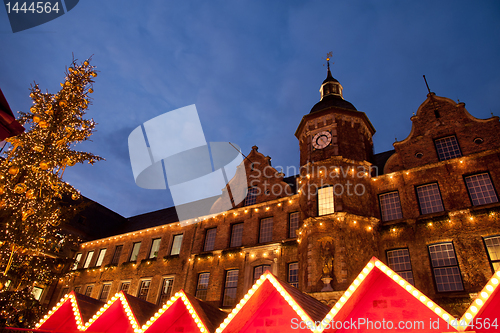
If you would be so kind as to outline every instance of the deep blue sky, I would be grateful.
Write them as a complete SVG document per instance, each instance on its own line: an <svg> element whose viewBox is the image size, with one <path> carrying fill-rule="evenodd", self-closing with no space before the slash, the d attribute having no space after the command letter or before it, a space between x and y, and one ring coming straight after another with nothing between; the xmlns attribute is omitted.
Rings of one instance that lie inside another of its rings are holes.
<svg viewBox="0 0 500 333"><path fill-rule="evenodd" d="M80 145L79 149L91 151L107 159L94 165L78 165L65 171L65 178L85 195L126 217L171 206L172 200L168 191L144 190L135 185L128 155L127 137L134 128L157 115L195 103L208 141L230 141L238 144L246 155L255 144L263 154L271 156L273 166L298 166L298 145L294 133L301 119L319 99L319 86L326 76L324 61L327 52L333 51L332 75L344 86L344 98L366 113L377 130L374 138L375 152L390 150L395 137L402 141L409 134L411 123L409 119L426 97L427 91L421 75L426 75L432 91L438 95L465 102L468 110L474 117L485 118L500 114L500 1L490 1L183 1L152 0L148 1L81 0L75 8L58 19L19 33L12 34L5 9L0 9L0 86L14 111L27 110L31 104L28 90L31 82L36 81L42 89L57 92L64 77L64 69L71 63L72 53L81 60L93 55L92 63L100 71L94 86L93 103L88 113L98 124L93 141Z"/></svg>

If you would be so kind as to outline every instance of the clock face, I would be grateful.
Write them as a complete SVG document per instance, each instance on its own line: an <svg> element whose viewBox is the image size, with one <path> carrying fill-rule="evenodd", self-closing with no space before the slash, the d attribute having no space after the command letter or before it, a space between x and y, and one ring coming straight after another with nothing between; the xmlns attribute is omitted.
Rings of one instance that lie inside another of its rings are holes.
<svg viewBox="0 0 500 333"><path fill-rule="evenodd" d="M328 146L331 142L332 137L330 132L326 131L323 131L318 133L313 137L312 144L315 149L322 149Z"/></svg>

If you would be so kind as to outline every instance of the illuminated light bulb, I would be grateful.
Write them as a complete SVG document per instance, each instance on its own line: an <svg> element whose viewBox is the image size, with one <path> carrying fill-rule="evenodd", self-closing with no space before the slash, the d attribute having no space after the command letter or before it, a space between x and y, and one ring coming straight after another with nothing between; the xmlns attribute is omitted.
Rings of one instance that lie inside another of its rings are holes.
<svg viewBox="0 0 500 333"><path fill-rule="evenodd" d="M499 282L500 281L496 278L492 278L491 281L493 284L497 285Z"/></svg>
<svg viewBox="0 0 500 333"><path fill-rule="evenodd" d="M476 306L471 306L470 309L472 312L476 313L478 310Z"/></svg>
<svg viewBox="0 0 500 333"><path fill-rule="evenodd" d="M369 231L373 229L372 228L370 225L368 228Z"/></svg>
<svg viewBox="0 0 500 333"><path fill-rule="evenodd" d="M358 222L356 221L352 222L355 224Z"/></svg>
<svg viewBox="0 0 500 333"><path fill-rule="evenodd" d="M436 307L434 311L435 311L435 313L439 315L441 313L441 309L438 307Z"/></svg>
<svg viewBox="0 0 500 333"><path fill-rule="evenodd" d="M353 283L357 286L359 286L360 282L358 279L355 279Z"/></svg>
<svg viewBox="0 0 500 333"><path fill-rule="evenodd" d="M500 277L500 270L496 272L496 274L499 278Z"/></svg>
<svg viewBox="0 0 500 333"><path fill-rule="evenodd" d="M419 298L421 302L425 302L426 300L427 299L423 296L419 296L421 297Z"/></svg>
<svg viewBox="0 0 500 333"><path fill-rule="evenodd" d="M340 303L336 303L335 307L340 308L341 307Z"/></svg>
<svg viewBox="0 0 500 333"><path fill-rule="evenodd" d="M346 298L345 297L341 297L340 300L340 302L344 303L346 300Z"/></svg>
<svg viewBox="0 0 500 333"><path fill-rule="evenodd" d="M358 277L361 281L365 278L365 274L364 276L361 272L358 276Z"/></svg>
<svg viewBox="0 0 500 333"><path fill-rule="evenodd" d="M381 266L380 268L382 272L384 272L388 269L387 268L384 264L384 266Z"/></svg>
<svg viewBox="0 0 500 333"><path fill-rule="evenodd" d="M486 288L489 292L493 292L494 288L493 286L489 285L487 285Z"/></svg>
<svg viewBox="0 0 500 333"><path fill-rule="evenodd" d="M368 274L369 270L366 268L364 268L363 271L365 274Z"/></svg>
<svg viewBox="0 0 500 333"><path fill-rule="evenodd" d="M404 279L400 279L399 282L399 284L403 287L405 287L405 283Z"/></svg>
<svg viewBox="0 0 500 333"><path fill-rule="evenodd" d="M431 308L432 306L433 308L433 304L434 305L432 301L428 301L427 304L427 306Z"/></svg>
<svg viewBox="0 0 500 333"><path fill-rule="evenodd" d="M350 289L353 293L354 292L356 288L355 287L351 285L349 288L349 291Z"/></svg>
<svg viewBox="0 0 500 333"><path fill-rule="evenodd" d="M481 299L477 299L475 300L476 304L479 304L477 305L481 306L483 305L483 301Z"/></svg>
<svg viewBox="0 0 500 333"><path fill-rule="evenodd" d="M446 313L442 315L442 318L447 321L448 321L449 317L450 318L448 314L446 314Z"/></svg>
<svg viewBox="0 0 500 333"><path fill-rule="evenodd" d="M490 296L485 292L481 292L481 294L480 294L482 298L486 299Z"/></svg>
<svg viewBox="0 0 500 333"><path fill-rule="evenodd" d="M472 313L471 315L468 311L465 316L468 320L472 319L473 315L472 317Z"/></svg>
<svg viewBox="0 0 500 333"><path fill-rule="evenodd" d="M367 265L368 268L373 268L374 267L373 263L369 262Z"/></svg>

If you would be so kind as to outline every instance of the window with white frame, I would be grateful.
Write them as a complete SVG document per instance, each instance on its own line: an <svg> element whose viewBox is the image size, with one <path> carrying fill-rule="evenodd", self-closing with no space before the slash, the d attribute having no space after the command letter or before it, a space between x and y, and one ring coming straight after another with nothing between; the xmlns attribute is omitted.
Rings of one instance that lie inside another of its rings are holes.
<svg viewBox="0 0 500 333"><path fill-rule="evenodd" d="M209 281L210 273L206 272L199 274L197 284L195 296L200 299L202 300L206 300L209 283Z"/></svg>
<svg viewBox="0 0 500 333"><path fill-rule="evenodd" d="M263 264L263 265L256 266L254 267L253 282L254 283L260 278L262 274L264 274L268 269L270 272L271 268L271 265L267 264Z"/></svg>
<svg viewBox="0 0 500 333"><path fill-rule="evenodd" d="M68 295L69 289L69 287L66 287L61 290L60 298L63 298L67 293Z"/></svg>
<svg viewBox="0 0 500 333"><path fill-rule="evenodd" d="M139 253L141 245L141 242L135 242L132 249L129 261L133 262L137 260Z"/></svg>
<svg viewBox="0 0 500 333"><path fill-rule="evenodd" d="M435 145L439 160L442 161L462 156L458 142L455 135L446 137L435 140Z"/></svg>
<svg viewBox="0 0 500 333"><path fill-rule="evenodd" d="M222 306L225 307L233 307L236 303L238 276L239 270L228 270L226 272Z"/></svg>
<svg viewBox="0 0 500 333"><path fill-rule="evenodd" d="M259 243L264 243L272 241L273 231L273 219L271 216L270 218L266 218L261 220L260 224L259 237Z"/></svg>
<svg viewBox="0 0 500 333"><path fill-rule="evenodd" d="M399 195L397 191L393 191L395 192L391 192L379 195L379 200L381 213L383 221L387 221L399 219L403 217Z"/></svg>
<svg viewBox="0 0 500 333"><path fill-rule="evenodd" d="M122 291L127 294L128 294L128 293L130 286L130 281L123 281L120 286L120 291Z"/></svg>
<svg viewBox="0 0 500 333"><path fill-rule="evenodd" d="M255 187L252 187L248 189L246 198L245 199L244 206L247 206L252 205L256 203L257 196L259 189Z"/></svg>
<svg viewBox="0 0 500 333"><path fill-rule="evenodd" d="M93 285L90 285L86 286L85 292L85 296L91 297L92 292L93 288Z"/></svg>
<svg viewBox="0 0 500 333"><path fill-rule="evenodd" d="M105 303L106 303L108 298L111 287L111 283L112 282L108 283L103 284L103 285L100 296L99 295L99 300Z"/></svg>
<svg viewBox="0 0 500 333"><path fill-rule="evenodd" d="M32 294L35 300L41 301L40 300L42 296L43 292L44 289L40 287L34 286L32 290Z"/></svg>
<svg viewBox="0 0 500 333"><path fill-rule="evenodd" d="M440 192L439 187L437 183L431 183L433 184L428 184L416 187L417 196L420 208L421 214L427 214L439 212L444 211L444 209Z"/></svg>
<svg viewBox="0 0 500 333"><path fill-rule="evenodd" d="M101 249L99 252L99 253L96 263L96 267L98 267L102 266L102 265L106 252L107 249Z"/></svg>
<svg viewBox="0 0 500 333"><path fill-rule="evenodd" d="M86 259L84 265L83 269L84 268L88 268L90 265L94 252L93 250L87 253Z"/></svg>
<svg viewBox="0 0 500 333"><path fill-rule="evenodd" d="M295 231L299 228L300 214L300 212L293 212L289 214L289 238L296 238L297 236Z"/></svg>
<svg viewBox="0 0 500 333"><path fill-rule="evenodd" d="M494 271L498 271L500 268L500 236L492 236L494 237L490 237L484 238L484 240L488 254L489 260L491 264Z"/></svg>
<svg viewBox="0 0 500 333"><path fill-rule="evenodd" d="M211 228L206 230L205 240L204 247L204 251L211 251L214 249L215 245L215 241L217 228Z"/></svg>
<svg viewBox="0 0 500 333"><path fill-rule="evenodd" d="M482 173L465 177L465 182L473 205L475 206L498 202L498 198L494 188L489 173Z"/></svg>
<svg viewBox="0 0 500 333"><path fill-rule="evenodd" d="M324 215L333 214L334 212L334 191L332 186L327 186L329 187L325 187L318 189L318 215L320 216Z"/></svg>
<svg viewBox="0 0 500 333"><path fill-rule="evenodd" d="M143 300L147 300L147 297L149 292L151 281L152 280L141 280L138 292L137 297Z"/></svg>
<svg viewBox="0 0 500 333"><path fill-rule="evenodd" d="M231 232L230 247L238 247L242 245L242 241L243 229L244 223L236 223L231 226Z"/></svg>
<svg viewBox="0 0 500 333"><path fill-rule="evenodd" d="M170 299L174 280L173 277L165 277L167 278L163 278L159 297L158 304L161 305L168 301Z"/></svg>
<svg viewBox="0 0 500 333"><path fill-rule="evenodd" d="M391 269L397 273L409 283L414 285L414 281L410 259L410 257L408 249L397 249L393 250L390 250L386 252L388 265Z"/></svg>
<svg viewBox="0 0 500 333"><path fill-rule="evenodd" d="M435 280L438 292L463 291L463 286L462 279L456 257L454 248L452 243L441 243L428 246Z"/></svg>
<svg viewBox="0 0 500 333"><path fill-rule="evenodd" d="M298 262L293 262L288 264L288 274L287 279L289 284L294 287L297 288L298 288Z"/></svg>
<svg viewBox="0 0 500 333"><path fill-rule="evenodd" d="M173 237L173 240L170 254L173 255L179 255L181 249L183 237L183 234L178 234Z"/></svg>
<svg viewBox="0 0 500 333"><path fill-rule="evenodd" d="M152 242L151 249L149 255L149 259L157 258L158 256L159 251L161 242L161 238L155 238L157 239L153 239Z"/></svg>
<svg viewBox="0 0 500 333"><path fill-rule="evenodd" d="M75 257L75 262L74 262L72 267L71 270L75 270L77 269L82 257L82 253L77 253Z"/></svg>

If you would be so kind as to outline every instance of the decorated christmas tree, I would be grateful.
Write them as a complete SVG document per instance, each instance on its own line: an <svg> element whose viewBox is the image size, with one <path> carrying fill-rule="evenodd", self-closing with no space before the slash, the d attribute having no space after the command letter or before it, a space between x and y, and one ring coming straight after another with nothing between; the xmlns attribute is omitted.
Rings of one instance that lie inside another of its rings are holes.
<svg viewBox="0 0 500 333"><path fill-rule="evenodd" d="M63 252L68 239L61 227L77 211L75 207L80 195L78 191L62 179L65 169L79 163L87 162L92 164L102 158L87 152L81 152L74 149L76 143L90 139L96 124L93 120L84 118L91 100L89 96L93 91L93 79L96 75L95 68L89 64L90 59L78 64L75 59L68 69L61 89L57 94L43 93L37 84L31 87L30 96L34 104L28 112L19 112L18 121L27 129L23 134L7 139L8 147L2 154L0 164L0 317L6 326L25 326L35 321L40 310L37 293L43 288L48 288L62 272L65 263Z"/></svg>

